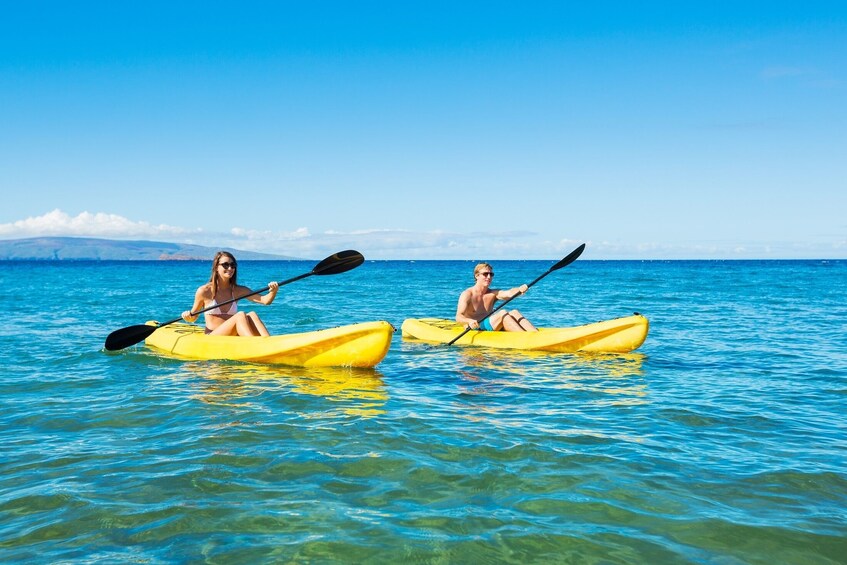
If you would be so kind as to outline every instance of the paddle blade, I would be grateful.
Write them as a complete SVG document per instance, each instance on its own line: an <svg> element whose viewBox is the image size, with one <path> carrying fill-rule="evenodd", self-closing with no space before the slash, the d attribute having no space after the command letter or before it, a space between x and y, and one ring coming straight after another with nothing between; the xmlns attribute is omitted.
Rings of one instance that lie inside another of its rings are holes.
<svg viewBox="0 0 847 565"><path fill-rule="evenodd" d="M564 267L574 262L583 252L585 248L585 242L579 246L567 256L550 268L548 272L554 271Z"/></svg>
<svg viewBox="0 0 847 565"><path fill-rule="evenodd" d="M105 348L109 351L113 351L120 350L138 343L144 340L156 330L159 326L143 325L135 325L116 330L107 336L105 344Z"/></svg>
<svg viewBox="0 0 847 565"><path fill-rule="evenodd" d="M356 250L344 250L328 257L322 261L312 270L312 274L319 275L332 275L346 272L361 265L364 261L364 256Z"/></svg>

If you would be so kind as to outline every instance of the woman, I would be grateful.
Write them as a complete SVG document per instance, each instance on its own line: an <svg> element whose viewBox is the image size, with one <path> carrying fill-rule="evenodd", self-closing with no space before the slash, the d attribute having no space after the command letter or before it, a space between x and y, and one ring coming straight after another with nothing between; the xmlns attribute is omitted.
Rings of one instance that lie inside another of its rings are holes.
<svg viewBox="0 0 847 565"><path fill-rule="evenodd" d="M253 302L269 306L274 300L279 286L277 282L268 283L269 292L263 296L253 295L245 296L253 292L249 288L237 284L237 263L233 255L225 251L219 251L214 258L209 282L198 288L195 295L195 300L191 310L182 313L182 318L188 322L195 322L199 314L194 313L233 299L244 297ZM205 312L205 333L211 335L238 336L269 336L268 330L255 312L244 313L238 311L238 301L211 309Z"/></svg>

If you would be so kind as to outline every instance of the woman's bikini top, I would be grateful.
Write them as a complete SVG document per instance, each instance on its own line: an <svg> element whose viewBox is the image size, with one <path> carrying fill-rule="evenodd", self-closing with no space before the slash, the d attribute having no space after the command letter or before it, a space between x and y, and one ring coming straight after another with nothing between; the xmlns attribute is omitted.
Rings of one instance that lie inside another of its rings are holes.
<svg viewBox="0 0 847 565"><path fill-rule="evenodd" d="M208 314L220 316L231 316L237 313L238 309L238 305L237 301L230 304L228 309L225 313L221 307L217 305L217 301L213 299L212 306L218 306L212 310L208 310L207 313Z"/></svg>

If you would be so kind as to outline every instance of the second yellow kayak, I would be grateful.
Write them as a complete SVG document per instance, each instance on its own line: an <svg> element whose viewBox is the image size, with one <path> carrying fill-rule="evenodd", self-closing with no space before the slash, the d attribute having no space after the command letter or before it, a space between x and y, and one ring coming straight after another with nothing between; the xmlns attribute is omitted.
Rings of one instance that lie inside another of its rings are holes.
<svg viewBox="0 0 847 565"><path fill-rule="evenodd" d="M556 328L540 328L538 332L469 331L457 341L455 345L473 345L500 348L562 352L597 352L624 353L632 351L641 346L646 338L649 327L648 319L639 314L574 327ZM406 319L401 327L403 337L438 343L447 343L465 331L465 326L450 320L430 318L422 319Z"/></svg>

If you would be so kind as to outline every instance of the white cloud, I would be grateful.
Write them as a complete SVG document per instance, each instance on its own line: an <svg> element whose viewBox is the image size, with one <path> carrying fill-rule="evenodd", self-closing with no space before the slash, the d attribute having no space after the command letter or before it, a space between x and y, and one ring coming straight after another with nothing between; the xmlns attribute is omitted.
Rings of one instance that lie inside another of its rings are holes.
<svg viewBox="0 0 847 565"><path fill-rule="evenodd" d="M257 241L276 240L280 239L285 240L297 240L310 237L309 229L302 227L290 232L273 232L271 231L249 230L237 227L230 230L230 234L234 237L240 239Z"/></svg>
<svg viewBox="0 0 847 565"><path fill-rule="evenodd" d="M19 238L45 236L70 236L116 238L120 239L133 238L165 238L170 239L198 233L199 229L194 231L162 224L154 225L147 222L136 222L115 214L81 212L78 216L72 217L58 208L41 216L31 217L11 223L0 224L0 237L9 238Z"/></svg>

